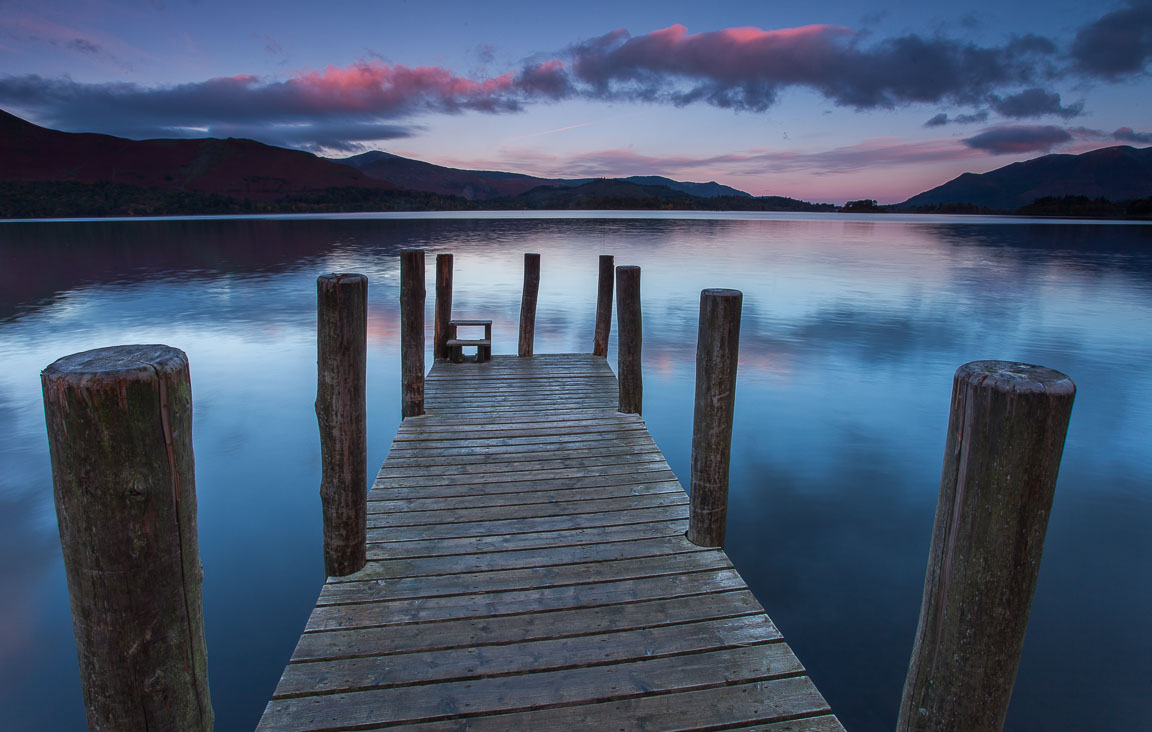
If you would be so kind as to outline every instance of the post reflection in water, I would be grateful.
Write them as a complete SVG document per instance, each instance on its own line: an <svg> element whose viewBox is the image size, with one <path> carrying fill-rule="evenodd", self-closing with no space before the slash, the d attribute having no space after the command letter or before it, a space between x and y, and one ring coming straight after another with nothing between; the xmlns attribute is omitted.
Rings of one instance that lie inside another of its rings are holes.
<svg viewBox="0 0 1152 732"><path fill-rule="evenodd" d="M842 218L833 215L612 217L560 218L317 218L0 224L0 561L0 700L7 729L67 729L82 725L83 709L56 529L38 373L64 354L120 343L159 342L183 349L190 355L210 680L219 729L251 729L271 693L323 582L315 396L315 276L326 271L357 271L369 276L369 466L379 466L399 419L398 251L410 247L454 254L454 314L493 320L494 352L515 353L524 251L542 253L535 352L591 351L599 253L643 268L645 420L678 476L687 481L699 290L724 286L744 291L727 546L730 555L848 729L892 729L915 630L939 480L952 374L962 362L993 358L1038 363L1068 373L1079 387L1008 729L1140 728L1151 713L1152 589L1142 578L1152 558L1152 447L1152 338L1152 227L925 217Z"/></svg>

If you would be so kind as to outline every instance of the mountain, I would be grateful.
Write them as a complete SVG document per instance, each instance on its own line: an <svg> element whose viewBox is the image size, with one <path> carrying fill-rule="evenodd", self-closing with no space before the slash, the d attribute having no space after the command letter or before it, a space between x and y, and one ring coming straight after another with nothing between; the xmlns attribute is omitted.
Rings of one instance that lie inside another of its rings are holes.
<svg viewBox="0 0 1152 732"><path fill-rule="evenodd" d="M575 181L542 178L521 174L492 171L465 170L446 167L407 158L380 151L372 151L361 154L331 161L352 167L370 177L399 187L447 195L457 195L469 200L478 201L517 195L543 185L558 186L583 183L587 180Z"/></svg>
<svg viewBox="0 0 1152 732"><path fill-rule="evenodd" d="M1090 151L1079 155L1053 154L1013 164L982 174L966 173L942 185L919 194L898 205L897 209L913 209L951 204L967 204L996 210L1011 211L1045 197L1084 196L1092 199L1103 198L1116 202L1152 196L1152 147L1139 149L1128 146L1116 146Z"/></svg>
<svg viewBox="0 0 1152 732"><path fill-rule="evenodd" d="M483 201L520 195L540 186L559 187L571 187L583 185L597 179L586 178L578 179L544 178L521 174L496 171L456 169L411 159L380 151L372 151L346 158L332 160L355 168L374 178L405 188L447 195L456 195L474 201ZM709 198L727 196L752 197L748 193L714 182L702 183L682 182L659 176L633 176L614 180L645 186L662 186L694 197Z"/></svg>
<svg viewBox="0 0 1152 732"><path fill-rule="evenodd" d="M245 139L157 139L136 141L102 134L61 132L40 127L0 110L0 179L6 184L56 182L91 185L96 183L211 194L262 201L334 188L356 187L377 190L394 190L396 186L371 178L354 169L302 151L280 148Z"/></svg>
<svg viewBox="0 0 1152 732"><path fill-rule="evenodd" d="M778 196L754 197L747 195L696 196L661 185L642 185L622 179L595 179L579 185L541 186L513 197L493 199L486 202L484 206L496 209L571 210L712 210L735 211L829 211L836 208L830 204L815 204Z"/></svg>
<svg viewBox="0 0 1152 732"><path fill-rule="evenodd" d="M747 197L752 198L751 194L713 181L706 183L682 182L659 176L631 176L619 179L626 182L649 186L662 186L697 197L710 198L728 196Z"/></svg>
<svg viewBox="0 0 1152 732"><path fill-rule="evenodd" d="M659 176L636 176L625 179L550 179L501 171L458 170L375 151L337 161L244 139L170 139L132 140L101 134L61 132L43 128L0 110L0 218L131 216L424 210L527 209L600 209L790 211L830 210L834 207L779 197L756 197L722 184L681 182Z"/></svg>

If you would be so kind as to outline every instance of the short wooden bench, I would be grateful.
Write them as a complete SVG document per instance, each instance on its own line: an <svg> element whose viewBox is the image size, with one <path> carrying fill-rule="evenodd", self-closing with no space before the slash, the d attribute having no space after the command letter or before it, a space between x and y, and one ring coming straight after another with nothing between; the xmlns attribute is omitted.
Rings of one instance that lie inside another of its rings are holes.
<svg viewBox="0 0 1152 732"><path fill-rule="evenodd" d="M488 361L491 357L491 342L492 320L450 320L448 328L447 348L449 361L453 363L460 363L464 362L463 347L473 346L477 347L476 362L481 363ZM457 329L461 326L470 327L484 327L484 339L459 339Z"/></svg>

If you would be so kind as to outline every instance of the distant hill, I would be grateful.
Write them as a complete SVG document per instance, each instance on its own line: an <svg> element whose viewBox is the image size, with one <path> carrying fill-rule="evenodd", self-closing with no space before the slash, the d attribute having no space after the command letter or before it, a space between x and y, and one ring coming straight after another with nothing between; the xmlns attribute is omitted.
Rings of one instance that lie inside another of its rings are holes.
<svg viewBox="0 0 1152 732"><path fill-rule="evenodd" d="M286 149L244 139L158 139L138 141L99 134L62 132L43 128L0 110L0 182L9 183L69 182L75 184L106 183L266 201L327 189L351 187L393 191L395 186L369 177L358 171L302 151Z"/></svg>
<svg viewBox="0 0 1152 732"><path fill-rule="evenodd" d="M457 195L469 200L480 201L517 196L540 186L570 187L583 185L597 179L587 178L572 179L536 177L524 174L496 171L459 169L441 166L380 151L373 151L349 157L331 160L356 168L371 177L404 188L447 195ZM752 197L748 193L714 182L703 183L683 182L659 176L631 176L614 180L646 186L661 186L696 197L707 198L726 196Z"/></svg>
<svg viewBox="0 0 1152 732"><path fill-rule="evenodd" d="M659 176L629 176L618 180L641 185L663 186L698 197L709 198L727 196L747 197L752 198L751 194L713 181L705 183L682 182Z"/></svg>
<svg viewBox="0 0 1152 732"><path fill-rule="evenodd" d="M376 151L334 162L303 151L280 148L245 139L173 139L131 140L102 134L68 133L46 129L0 110L0 218L75 217L428 210L523 209L585 209L796 211L834 210L829 204L812 204L784 197L757 197L717 183L682 182L656 176L640 176L623 179L549 179L508 172L457 170Z"/></svg>
<svg viewBox="0 0 1152 732"><path fill-rule="evenodd" d="M1102 198L1117 202L1152 196L1152 147L1139 149L1128 146L1116 146L1095 150L1078 155L1053 154L1013 164L982 174L966 173L942 185L919 194L896 206L904 210L960 204L966 204L979 208L1012 211L1042 198L1058 198L1068 196L1082 196L1092 199Z"/></svg>
<svg viewBox="0 0 1152 732"><path fill-rule="evenodd" d="M835 207L830 204L815 204L779 196L755 197L747 195L696 196L661 185L642 185L622 179L596 179L579 185L541 186L513 197L488 200L485 207L504 209L563 210L720 210L743 211L832 211Z"/></svg>
<svg viewBox="0 0 1152 732"><path fill-rule="evenodd" d="M569 181L541 178L527 175L494 171L480 171L455 169L403 157L380 151L372 151L342 159L332 159L332 162L352 167L372 178L398 187L447 195L460 196L469 200L478 201L517 195L542 185L567 185ZM572 181L576 184L585 181Z"/></svg>

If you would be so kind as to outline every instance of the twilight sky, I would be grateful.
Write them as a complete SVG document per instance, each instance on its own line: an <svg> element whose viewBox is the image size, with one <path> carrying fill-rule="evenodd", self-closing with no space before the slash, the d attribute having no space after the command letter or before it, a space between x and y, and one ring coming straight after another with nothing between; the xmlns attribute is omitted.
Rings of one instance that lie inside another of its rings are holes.
<svg viewBox="0 0 1152 732"><path fill-rule="evenodd" d="M716 180L756 194L835 202L866 197L894 203L966 171L982 172L1048 152L1077 152L1115 144L1152 145L1152 1L970 0L943 11L919 0L770 2L765 0L564 3L434 0L295 2L288 0L0 0L0 109L61 130L102 132L130 137L236 136L338 156L376 148L444 165L573 177L658 174L693 181Z"/></svg>

